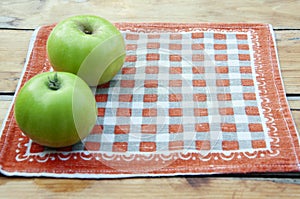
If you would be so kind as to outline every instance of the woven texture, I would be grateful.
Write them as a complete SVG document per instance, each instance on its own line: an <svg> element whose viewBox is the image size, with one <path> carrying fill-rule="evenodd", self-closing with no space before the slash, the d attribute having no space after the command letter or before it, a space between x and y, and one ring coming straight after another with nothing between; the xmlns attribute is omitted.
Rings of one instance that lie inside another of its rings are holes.
<svg viewBox="0 0 300 199"><path fill-rule="evenodd" d="M229 173L270 172L284 172L299 171L299 143L297 134L285 96L284 88L281 79L272 29L269 25L259 24L135 24L121 23L116 25L122 32L126 45L126 60L120 72L109 82L94 89L98 112L97 123L89 136L81 142L66 148L55 150L38 145L26 137L18 128L14 119L12 106L2 131L0 160L2 172L8 175L74 177L87 178L169 175ZM49 34L54 25L42 27L35 32L21 81L20 86L33 76L39 73L52 70L47 58L45 46Z"/></svg>

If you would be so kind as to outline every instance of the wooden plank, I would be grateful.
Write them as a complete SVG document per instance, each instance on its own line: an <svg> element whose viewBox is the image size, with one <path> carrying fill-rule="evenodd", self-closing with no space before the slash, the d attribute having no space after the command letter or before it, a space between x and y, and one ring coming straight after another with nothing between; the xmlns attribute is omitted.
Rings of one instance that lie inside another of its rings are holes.
<svg viewBox="0 0 300 199"><path fill-rule="evenodd" d="M33 31L24 31L4 30L0 30L0 58L1 62L0 63L0 93L7 92L14 92L24 66L26 56L31 35L32 35Z"/></svg>
<svg viewBox="0 0 300 199"><path fill-rule="evenodd" d="M279 58L282 74L286 89L287 93L298 94L300 94L300 66L299 68L300 62L300 30L296 30L294 31L276 31L276 39Z"/></svg>
<svg viewBox="0 0 300 199"><path fill-rule="evenodd" d="M300 137L300 111L292 111L292 115L297 129L299 135Z"/></svg>
<svg viewBox="0 0 300 199"><path fill-rule="evenodd" d="M2 126L3 121L5 118L7 114L9 107L11 103L11 101L5 101L1 100L0 103L0 125Z"/></svg>
<svg viewBox="0 0 300 199"><path fill-rule="evenodd" d="M297 100L293 100L293 99L292 97L290 101L289 99L289 104L291 109L300 111L300 97L296 97Z"/></svg>
<svg viewBox="0 0 300 199"><path fill-rule="evenodd" d="M0 93L7 92L14 92L24 65L25 60L32 31L10 30L0 30L0 39L1 43L0 48L0 69ZM300 94L300 50L300 30L298 31L276 31L276 35L277 41L279 58L281 66L282 75L284 80L285 87L288 94ZM10 38L14 38L13 40Z"/></svg>
<svg viewBox="0 0 300 199"><path fill-rule="evenodd" d="M299 185L295 184L278 183L264 180L260 181L249 179L227 178L218 178L214 177L208 178L156 178L152 179L148 178L143 179L139 178L132 179L112 180L81 180L33 178L28 179L20 178L12 178L0 177L0 198L55 198L83 198L87 196L90 198L152 198L214 198L246 198L250 199L263 198L300 198L300 192Z"/></svg>
<svg viewBox="0 0 300 199"><path fill-rule="evenodd" d="M112 21L149 22L157 21L164 22L256 22L269 23L274 25L275 28L300 28L300 15L297 15L300 5L299 0L279 1L268 1L254 0L238 1L234 0L220 1L201 0L197 1L168 0L154 1L141 1L123 0L101 1L87 1L83 0L77 1L35 1L33 0L21 1L1 0L1 8L0 27L9 28L35 28L40 25L47 24L59 21L63 19L67 16L78 14L92 14L102 16Z"/></svg>

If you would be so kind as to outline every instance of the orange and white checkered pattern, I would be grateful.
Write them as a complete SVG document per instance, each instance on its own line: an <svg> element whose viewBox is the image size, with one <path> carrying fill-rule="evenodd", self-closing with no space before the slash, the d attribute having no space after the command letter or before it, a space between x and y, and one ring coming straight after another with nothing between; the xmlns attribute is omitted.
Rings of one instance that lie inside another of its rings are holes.
<svg viewBox="0 0 300 199"><path fill-rule="evenodd" d="M123 33L125 39L127 52L126 62L121 71L112 81L99 87L96 92L96 97L98 104L98 126L84 142L85 149L91 148L96 151L138 153L148 152L163 153L175 151L192 151L207 150L211 152L234 151L249 151L267 149L270 145L270 140L267 133L268 129L263 124L263 115L259 105L261 100L256 93L257 88L253 62L251 60L253 53L248 33L238 33L234 32L218 33L211 31L203 31L179 33L140 33L127 31ZM190 133L194 136L184 136ZM218 122L213 121L217 116ZM216 134L211 131L218 131Z"/></svg>

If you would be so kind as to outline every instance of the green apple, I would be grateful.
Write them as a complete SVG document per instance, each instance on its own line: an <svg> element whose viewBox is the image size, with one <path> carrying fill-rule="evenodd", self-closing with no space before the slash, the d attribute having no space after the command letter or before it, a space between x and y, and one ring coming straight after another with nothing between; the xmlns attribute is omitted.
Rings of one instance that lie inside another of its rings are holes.
<svg viewBox="0 0 300 199"><path fill-rule="evenodd" d="M97 111L95 98L89 86L80 78L72 73L62 72L47 72L36 75L23 85L16 98L14 110L16 121L22 132L32 139L35 142L42 145L50 147L63 147L75 144L84 138L90 133L96 122L97 115Z"/></svg>
<svg viewBox="0 0 300 199"><path fill-rule="evenodd" d="M97 16L87 15L81 15L79 16L74 16L66 19L57 24L51 32L47 41L47 51L49 60L52 66L55 71L61 71L70 72L79 76L91 86L95 86L110 81L118 72L124 63L126 53L124 39L119 30L111 23L105 19Z"/></svg>

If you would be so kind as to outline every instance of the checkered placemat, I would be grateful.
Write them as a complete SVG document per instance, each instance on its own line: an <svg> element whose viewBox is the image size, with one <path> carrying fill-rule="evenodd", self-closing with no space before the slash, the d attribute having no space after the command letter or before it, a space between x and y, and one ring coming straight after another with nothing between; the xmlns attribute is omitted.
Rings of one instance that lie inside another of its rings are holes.
<svg viewBox="0 0 300 199"><path fill-rule="evenodd" d="M286 99L279 69L273 32L271 26L262 24L138 24L120 23L115 25L122 31L126 45L126 61L121 70L111 81L94 89L98 112L97 122L91 134L81 142L69 147L57 150L46 148L34 143L19 130L13 118L13 105L2 130L0 161L2 172L7 175L73 177L90 178L112 177L181 175L196 174L264 172L282 172L299 171L299 143L297 134ZM47 58L45 47L46 40L54 25L39 28L33 36L20 86L37 73L52 70Z"/></svg>

